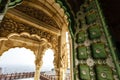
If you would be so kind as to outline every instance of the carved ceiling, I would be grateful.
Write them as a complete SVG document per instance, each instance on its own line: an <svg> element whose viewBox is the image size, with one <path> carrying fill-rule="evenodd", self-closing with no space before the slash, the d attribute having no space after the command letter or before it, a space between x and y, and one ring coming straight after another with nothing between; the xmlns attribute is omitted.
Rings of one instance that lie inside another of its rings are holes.
<svg viewBox="0 0 120 80"><path fill-rule="evenodd" d="M16 9L23 13L35 18L44 23L52 26L58 29L60 29L60 28L52 18L47 15L47 14L40 10L33 7L29 5L25 5L21 4L23 5L19 5L16 7L14 8Z"/></svg>
<svg viewBox="0 0 120 80"><path fill-rule="evenodd" d="M68 23L67 16L64 12L64 11L58 3L57 3L53 0L52 1L50 0L42 1L44 0L28 0L30 1L26 0L22 0L24 1L19 5L18 5L14 8L9 9L6 15L9 15L13 17L11 18L16 18L16 20L23 21L21 22L26 23L26 21L28 25L33 25L33 23L36 28L35 24L36 25L41 29L51 32L55 34L60 35L60 33L62 29L63 26L66 26L66 28L68 27Z"/></svg>

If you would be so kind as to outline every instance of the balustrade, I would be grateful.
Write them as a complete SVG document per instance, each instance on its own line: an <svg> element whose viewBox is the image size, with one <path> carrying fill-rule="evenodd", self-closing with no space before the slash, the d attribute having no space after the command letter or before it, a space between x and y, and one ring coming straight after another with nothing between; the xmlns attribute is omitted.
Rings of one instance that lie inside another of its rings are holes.
<svg viewBox="0 0 120 80"><path fill-rule="evenodd" d="M15 80L13 79L17 80L16 79L29 78L33 78L35 73L33 72L24 72L22 73L18 73L4 74L0 74L0 80ZM56 80L56 75L49 75L42 73L41 72L40 79L43 80ZM67 75L66 80L70 80L70 76L69 78Z"/></svg>

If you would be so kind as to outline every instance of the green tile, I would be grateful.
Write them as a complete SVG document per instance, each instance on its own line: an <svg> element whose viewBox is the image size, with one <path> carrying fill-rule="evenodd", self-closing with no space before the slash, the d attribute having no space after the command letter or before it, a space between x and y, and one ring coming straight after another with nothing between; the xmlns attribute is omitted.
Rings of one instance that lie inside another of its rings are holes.
<svg viewBox="0 0 120 80"><path fill-rule="evenodd" d="M84 12L87 12L91 10L96 9L95 4L95 2L94 1L90 2L90 3L85 5L84 10Z"/></svg>
<svg viewBox="0 0 120 80"><path fill-rule="evenodd" d="M80 33L79 31L76 37L76 42L79 43L83 43L85 40L85 32L84 31L80 31Z"/></svg>
<svg viewBox="0 0 120 80"><path fill-rule="evenodd" d="M113 78L112 71L110 67L106 65L97 65L96 67L96 71L97 77L96 75L97 80L115 80Z"/></svg>
<svg viewBox="0 0 120 80"><path fill-rule="evenodd" d="M93 57L97 59L101 58L99 59L105 59L107 56L105 49L105 47L103 43L95 43L93 44L92 45L92 49Z"/></svg>
<svg viewBox="0 0 120 80"><path fill-rule="evenodd" d="M83 59L87 59L88 58L87 49L85 46L79 46L77 49L77 57L79 60Z"/></svg>
<svg viewBox="0 0 120 80"><path fill-rule="evenodd" d="M80 80L90 80L90 71L88 66L86 65L79 65L79 71L80 75L79 73Z"/></svg>
<svg viewBox="0 0 120 80"><path fill-rule="evenodd" d="M89 11L89 13L87 14L85 18L86 20L86 24L88 24L88 25L95 22L97 17L95 11L91 10L93 11Z"/></svg>
<svg viewBox="0 0 120 80"><path fill-rule="evenodd" d="M98 25L94 25L90 27L89 28L88 30L90 39L97 39L101 37L101 33L100 29Z"/></svg>

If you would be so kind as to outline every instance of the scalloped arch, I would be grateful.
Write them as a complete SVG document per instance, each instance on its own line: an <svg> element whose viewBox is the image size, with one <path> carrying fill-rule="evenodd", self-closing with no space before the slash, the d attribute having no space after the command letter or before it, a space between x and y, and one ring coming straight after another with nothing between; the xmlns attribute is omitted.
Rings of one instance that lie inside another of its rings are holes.
<svg viewBox="0 0 120 80"><path fill-rule="evenodd" d="M26 32L23 32L19 34L17 33L12 33L7 36L8 39L13 37L16 36L26 37L31 38L35 38L35 40L40 40L42 38L36 34L31 34L30 36L30 34ZM47 41L46 39L45 41Z"/></svg>
<svg viewBox="0 0 120 80"><path fill-rule="evenodd" d="M42 45L47 44L47 45L50 49L52 47L51 43L48 42L47 39L43 38L41 38L37 35L33 34L34 35L31 35L28 33L25 32L20 34L14 33L10 34L9 36L5 38L6 37L1 37L0 40L0 47L1 45L0 50L0 55L2 55L2 53L10 49L10 48L19 47L24 47L28 49L29 49L35 53L37 52L37 50L41 44Z"/></svg>

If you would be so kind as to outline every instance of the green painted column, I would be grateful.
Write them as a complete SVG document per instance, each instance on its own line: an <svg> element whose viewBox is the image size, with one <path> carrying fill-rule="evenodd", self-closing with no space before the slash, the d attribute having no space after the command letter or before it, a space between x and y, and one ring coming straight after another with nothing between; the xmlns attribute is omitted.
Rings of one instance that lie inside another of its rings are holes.
<svg viewBox="0 0 120 80"><path fill-rule="evenodd" d="M74 69L73 67L74 75L74 80L119 80L120 78L120 67L115 47L114 47L112 42L112 38L108 31L108 27L105 22L104 17L101 10L98 0L85 0L85 1L80 7L80 8L79 12L77 12L75 20L76 22L75 30L76 29L74 36L73 43L74 48L73 57Z"/></svg>

